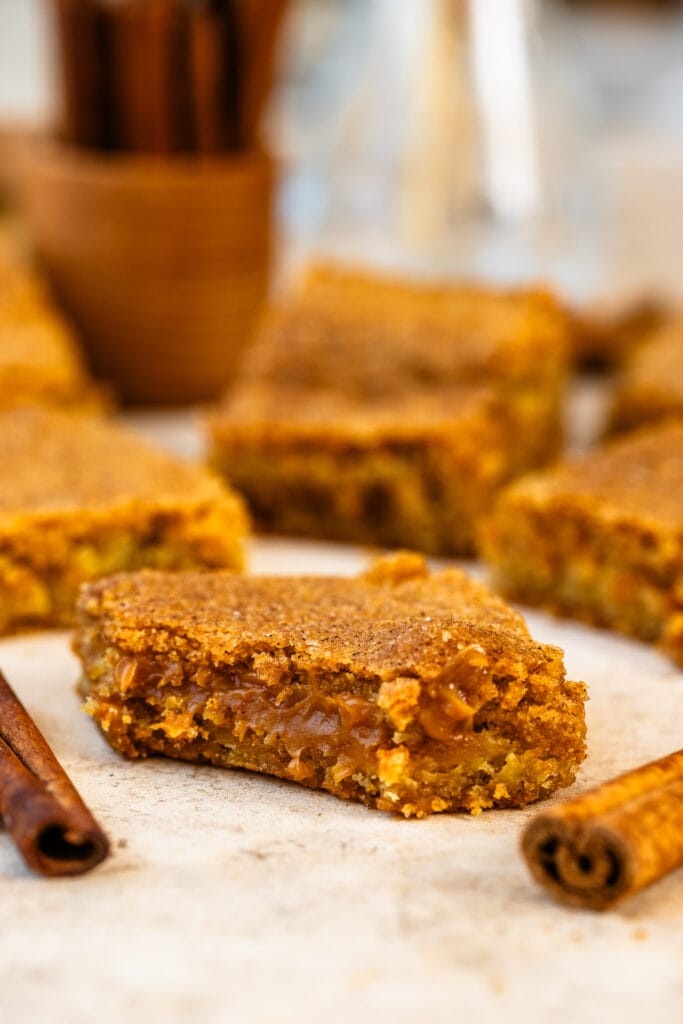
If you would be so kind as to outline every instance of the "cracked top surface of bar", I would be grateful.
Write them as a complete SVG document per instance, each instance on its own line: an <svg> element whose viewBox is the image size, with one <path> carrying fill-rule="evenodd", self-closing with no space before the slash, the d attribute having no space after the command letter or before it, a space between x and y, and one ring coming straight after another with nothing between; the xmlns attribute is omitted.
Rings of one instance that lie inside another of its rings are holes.
<svg viewBox="0 0 683 1024"><path fill-rule="evenodd" d="M299 292L265 314L256 344L244 364L244 379L276 381L279 389L342 391L348 396L371 398L400 393L408 381L413 389L438 390L457 381L458 385L494 380L537 378L547 365L565 362L569 333L569 319L550 293L540 290L500 290L473 285L430 286L419 283L322 266L311 269Z"/></svg>
<svg viewBox="0 0 683 1024"><path fill-rule="evenodd" d="M549 503L572 504L599 516L614 520L632 518L670 529L683 530L683 422L672 421L645 429L613 442L583 457L566 462L551 470L528 477L512 485L501 499L508 504L519 498L529 503L543 506Z"/></svg>
<svg viewBox="0 0 683 1024"><path fill-rule="evenodd" d="M0 516L106 508L133 500L163 504L166 500L179 504L226 497L231 493L206 471L156 449L130 432L110 422L94 417L69 414L57 410L37 407L24 407L0 412L0 464L4 486L0 490Z"/></svg>
<svg viewBox="0 0 683 1024"><path fill-rule="evenodd" d="M151 571L119 575L91 584L80 598L80 610L98 619L102 638L127 650L152 650L193 660L207 657L218 666L252 655L255 649L293 653L307 664L360 664L383 679L395 669L396 664L438 670L452 657L454 644L486 641L519 656L541 646L532 641L522 616L457 568L430 577L420 557L404 555L394 560L385 560L356 580L319 577L237 577L222 573L186 573L168 576Z"/></svg>

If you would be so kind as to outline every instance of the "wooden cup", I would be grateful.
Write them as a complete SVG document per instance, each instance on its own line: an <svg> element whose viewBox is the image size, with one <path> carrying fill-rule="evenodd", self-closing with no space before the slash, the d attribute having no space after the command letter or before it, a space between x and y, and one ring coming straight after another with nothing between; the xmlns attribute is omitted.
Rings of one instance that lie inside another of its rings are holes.
<svg viewBox="0 0 683 1024"><path fill-rule="evenodd" d="M226 388L267 292L271 235L272 162L259 151L219 157L158 157L100 154L37 139L25 162L25 203L36 250L58 295L81 330L87 355L96 374L112 382L123 400L139 403L182 403L213 399Z"/></svg>

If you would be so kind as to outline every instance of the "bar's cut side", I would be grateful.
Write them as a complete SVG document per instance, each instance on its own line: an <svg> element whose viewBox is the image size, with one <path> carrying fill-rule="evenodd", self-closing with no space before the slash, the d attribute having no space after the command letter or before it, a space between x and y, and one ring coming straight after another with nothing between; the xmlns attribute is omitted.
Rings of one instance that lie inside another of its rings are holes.
<svg viewBox="0 0 683 1024"><path fill-rule="evenodd" d="M364 406L330 395L294 399L275 388L263 386L236 394L230 405L211 418L212 465L246 495L256 526L262 531L373 544L389 548L406 546L433 554L460 555L473 554L477 524L502 486L536 461L533 452L539 433L537 423L517 417L516 411L490 389L462 389L447 396L422 396Z"/></svg>
<svg viewBox="0 0 683 1024"><path fill-rule="evenodd" d="M212 568L241 568L247 520L241 502L229 489L204 471L163 453L121 428L93 417L76 416L36 407L1 411L0 417L0 632L24 627L72 625L76 598L81 582L117 571L151 567L167 569Z"/></svg>
<svg viewBox="0 0 683 1024"><path fill-rule="evenodd" d="M587 456L517 482L502 494L482 533L482 550L490 565L495 587L509 597L656 643L683 665L683 424L670 423L636 433Z"/></svg>
<svg viewBox="0 0 683 1024"><path fill-rule="evenodd" d="M263 772L407 816L422 816L438 811L523 805L571 783L584 755L584 684L566 681L561 650L532 641L521 617L457 569L429 575L420 557L405 555L381 560L360 579L296 578L244 578L223 573L185 574L142 573L115 577L86 586L81 594L76 648L83 664L87 708L114 747L131 758L156 754Z"/></svg>

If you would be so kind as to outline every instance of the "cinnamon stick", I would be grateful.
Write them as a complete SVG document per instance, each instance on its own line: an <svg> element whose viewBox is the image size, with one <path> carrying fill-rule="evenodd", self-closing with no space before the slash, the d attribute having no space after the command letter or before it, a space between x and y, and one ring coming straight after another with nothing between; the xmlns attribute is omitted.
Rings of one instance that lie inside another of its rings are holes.
<svg viewBox="0 0 683 1024"><path fill-rule="evenodd" d="M108 63L106 29L103 12L97 0L52 0L56 25L62 89L61 133L67 141L80 145L106 149L111 147L112 139L109 132L111 95L107 71Z"/></svg>
<svg viewBox="0 0 683 1024"><path fill-rule="evenodd" d="M563 904L596 910L604 910L655 882L683 864L683 751L679 751L621 776L583 795L540 814L531 821L522 836L522 850L534 879Z"/></svg>
<svg viewBox="0 0 683 1024"><path fill-rule="evenodd" d="M185 11L178 0L124 0L111 6L108 13L112 43L112 55L116 133L122 148L131 151L166 154L190 149L189 122L189 90L187 84L187 52Z"/></svg>
<svg viewBox="0 0 683 1024"><path fill-rule="evenodd" d="M108 840L91 815L39 730L0 671L0 817L29 866L47 877L81 874L93 868L107 856L109 848Z"/></svg>
<svg viewBox="0 0 683 1024"><path fill-rule="evenodd" d="M236 0L237 15L241 33L243 54L243 72L241 88L241 104L242 108L241 125L243 138L249 145L257 140L260 123L272 85L279 34L287 6L286 0Z"/></svg>
<svg viewBox="0 0 683 1024"><path fill-rule="evenodd" d="M190 85L195 144L198 152L213 153L236 148L239 144L239 49L238 30L231 0L188 0L189 22L189 51Z"/></svg>

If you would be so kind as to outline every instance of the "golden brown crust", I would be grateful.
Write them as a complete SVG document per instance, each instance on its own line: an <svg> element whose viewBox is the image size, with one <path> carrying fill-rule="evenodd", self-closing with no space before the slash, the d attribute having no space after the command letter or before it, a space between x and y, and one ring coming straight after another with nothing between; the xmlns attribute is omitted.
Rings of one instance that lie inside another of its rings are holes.
<svg viewBox="0 0 683 1024"><path fill-rule="evenodd" d="M372 571L350 584L346 578L305 577L237 578L228 573L166 575L153 572L116 575L87 586L80 600L80 610L98 620L98 628L107 641L131 651L151 651L186 658L209 658L217 667L252 655L254 648L273 651L295 648L303 664L322 666L332 664L362 665L380 678L386 678L396 657L419 672L444 666L455 644L476 642L481 637L497 649L504 649L521 657L534 646L522 617L460 570L452 568L436 575L417 575L400 578L400 561L377 562ZM405 556L411 569L416 563L415 556ZM495 630L504 630L502 641Z"/></svg>
<svg viewBox="0 0 683 1024"><path fill-rule="evenodd" d="M505 292L471 286L435 288L325 268L313 269L299 295L268 313L237 387L209 420L212 464L246 495L258 526L265 530L391 546L409 546L439 554L471 554L475 523L502 485L519 473L542 464L557 453L561 434L560 395L566 360L566 318L548 295L541 292Z"/></svg>
<svg viewBox="0 0 683 1024"><path fill-rule="evenodd" d="M96 417L78 416L39 406L0 411L0 463L5 483L0 490L0 630L27 624L58 624L71 622L77 586L84 580L118 569L150 566L188 568L207 566L239 568L242 561L242 545L247 524L240 499L205 471L158 451L122 428Z"/></svg>
<svg viewBox="0 0 683 1024"><path fill-rule="evenodd" d="M244 371L250 381L277 381L283 390L340 392L349 397L377 398L402 394L407 383L414 390L439 391L454 385L489 384L493 379L515 383L556 372L566 361L569 342L569 319L549 291L502 289L464 284L436 286L327 266L312 267L299 294L268 311Z"/></svg>
<svg viewBox="0 0 683 1024"><path fill-rule="evenodd" d="M535 474L512 485L505 494L504 501L514 501L518 495L526 504L544 506L551 502L557 507L581 508L613 525L632 522L639 526L650 525L654 528L677 531L683 528L683 424L674 421L645 428L625 438L612 441L584 457L568 460L549 470Z"/></svg>
<svg viewBox="0 0 683 1024"><path fill-rule="evenodd" d="M517 482L501 495L494 514L482 529L483 552L492 567L497 585L510 596L662 644L679 660L683 660L683 569L683 423L671 422L634 433L582 458Z"/></svg>
<svg viewBox="0 0 683 1024"><path fill-rule="evenodd" d="M626 364L618 382L609 425L611 431L629 429L674 416L683 417L683 319L669 321L633 353Z"/></svg>
<svg viewBox="0 0 683 1024"><path fill-rule="evenodd" d="M571 781L584 753L583 686L566 681L560 650L533 642L521 617L457 569L431 575L413 554L380 561L359 579L297 578L241 578L222 573L169 575L149 572L111 578L85 587L80 598L77 650L84 664L89 709L115 747L132 757L155 753L266 772L409 816L452 809L522 804Z"/></svg>
<svg viewBox="0 0 683 1024"><path fill-rule="evenodd" d="M53 303L43 282L21 264L14 252L14 247L0 239L0 409L29 402L95 410L107 404L109 399L106 391L95 386L87 374L74 331Z"/></svg>
<svg viewBox="0 0 683 1024"><path fill-rule="evenodd" d="M81 512L86 515L98 508L107 508L132 501L172 502L179 504L224 497L227 489L204 469L161 451L130 431L112 422L93 417L73 417L61 411L36 407L0 411L0 467L13 486L0 489L0 515L7 517L53 512Z"/></svg>

